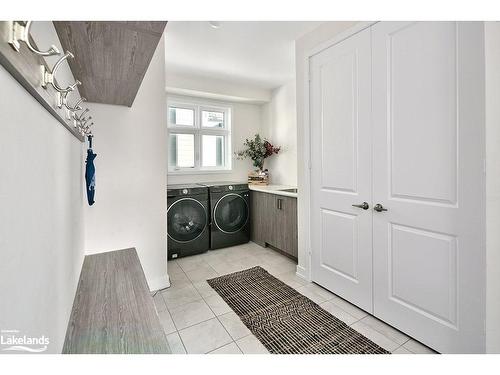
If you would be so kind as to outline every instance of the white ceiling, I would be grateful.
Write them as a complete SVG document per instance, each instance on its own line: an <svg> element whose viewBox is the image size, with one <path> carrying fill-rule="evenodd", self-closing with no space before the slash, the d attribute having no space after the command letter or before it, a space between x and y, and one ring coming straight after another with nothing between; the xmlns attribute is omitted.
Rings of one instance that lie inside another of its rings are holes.
<svg viewBox="0 0 500 375"><path fill-rule="evenodd" d="M215 29L206 21L187 22L173 21L167 24L165 39L166 47L166 65L167 75L176 73L221 80L266 89L273 89L295 78L295 69L294 42L297 38L319 26L321 22L255 21L240 22L236 21L220 21L220 28Z"/></svg>

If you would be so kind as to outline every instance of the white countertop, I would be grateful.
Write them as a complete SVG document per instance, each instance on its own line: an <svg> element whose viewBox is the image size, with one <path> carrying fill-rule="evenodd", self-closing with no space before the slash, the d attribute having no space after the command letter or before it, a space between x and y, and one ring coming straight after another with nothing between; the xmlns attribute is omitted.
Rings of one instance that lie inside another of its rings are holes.
<svg viewBox="0 0 500 375"><path fill-rule="evenodd" d="M298 194L296 193L281 191L283 189L288 189L297 188L296 186L280 185L253 185L249 184L249 189L255 191L263 192L268 193L285 196L297 198Z"/></svg>

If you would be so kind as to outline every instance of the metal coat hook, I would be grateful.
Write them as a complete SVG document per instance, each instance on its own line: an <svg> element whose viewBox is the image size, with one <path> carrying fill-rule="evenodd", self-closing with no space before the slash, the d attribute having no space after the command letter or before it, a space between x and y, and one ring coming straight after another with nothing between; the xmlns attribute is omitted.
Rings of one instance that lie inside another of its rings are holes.
<svg viewBox="0 0 500 375"><path fill-rule="evenodd" d="M90 108L86 108L80 115L77 115L75 112L75 119L78 121L82 121L83 118L84 120L84 115L91 110L88 109Z"/></svg>
<svg viewBox="0 0 500 375"><path fill-rule="evenodd" d="M40 56L46 56L59 55L60 53L57 47L53 45L46 51L40 51L33 46L32 45L30 39L30 28L33 21L28 21L24 24L20 21L10 21L11 25L9 31L9 38L8 42L18 53L20 49L20 42L24 42L27 46L29 50L36 54Z"/></svg>
<svg viewBox="0 0 500 375"><path fill-rule="evenodd" d="M81 108L80 104L86 101L86 98L82 97L75 103L76 104L72 107L71 107L67 105L66 106L68 109L69 110L73 112L77 111L82 110L82 106Z"/></svg>
<svg viewBox="0 0 500 375"><path fill-rule="evenodd" d="M94 122L88 123L92 120L92 116L85 117L85 115L89 112L89 108L86 108L82 113L78 115L75 111L73 114L74 124L78 129L82 135L87 135L92 134L91 129L91 128L94 124ZM79 105L79 101L75 107Z"/></svg>
<svg viewBox="0 0 500 375"><path fill-rule="evenodd" d="M93 125L94 127L94 122L91 122L93 116L84 116L90 111L88 107L84 110L79 115L76 111L72 111L72 117L74 120L74 125L82 135L87 136L92 135L91 129ZM78 111L81 110L80 103L86 99L82 98L75 104L74 108ZM79 109L75 108L79 106Z"/></svg>
<svg viewBox="0 0 500 375"><path fill-rule="evenodd" d="M74 55L68 51L61 57L53 67L52 72L48 71L44 65L41 65L42 81L42 87L46 88L49 83L60 93L66 93L74 90L77 85L81 85L81 82L78 80L73 84L65 88L60 87L57 83L55 78L57 71L60 67L63 62L69 58L74 58Z"/></svg>
<svg viewBox="0 0 500 375"><path fill-rule="evenodd" d="M67 91L69 92L58 93L58 102L57 104L59 108L62 108L64 105L69 112L75 112L83 109L80 105L82 102L86 101L86 99L82 97L72 106L68 104L68 96L71 91Z"/></svg>
<svg viewBox="0 0 500 375"><path fill-rule="evenodd" d="M68 99L69 93L74 91L69 91L71 92L61 93L57 93L58 99L58 100L57 104L58 108L63 108L63 105L66 109L66 119L71 120L76 120L75 117L75 112L83 109L80 105L82 102L86 101L86 99L82 97L76 101L76 103L72 106L68 103ZM76 127L76 123L74 123L75 128Z"/></svg>
<svg viewBox="0 0 500 375"><path fill-rule="evenodd" d="M88 122L91 120L92 120L92 116L87 117L89 118L85 118L80 121L82 122L80 122L82 127L86 127ZM94 124L92 123L89 125L87 126L91 126Z"/></svg>
<svg viewBox="0 0 500 375"><path fill-rule="evenodd" d="M87 125L86 124L79 127L79 129L83 136L84 135L92 135L91 127L95 124L92 122L91 124Z"/></svg>
<svg viewBox="0 0 500 375"><path fill-rule="evenodd" d="M62 109L63 105L66 105L67 100L67 96L68 92L62 92L64 93L58 92L57 95L57 107Z"/></svg>

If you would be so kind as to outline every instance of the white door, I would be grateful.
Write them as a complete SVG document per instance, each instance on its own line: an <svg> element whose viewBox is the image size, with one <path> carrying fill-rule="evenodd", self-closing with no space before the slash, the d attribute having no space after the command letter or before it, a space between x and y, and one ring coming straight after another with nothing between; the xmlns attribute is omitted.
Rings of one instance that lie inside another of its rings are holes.
<svg viewBox="0 0 500 375"><path fill-rule="evenodd" d="M311 166L311 227L312 249L312 280L367 311L372 311L372 210L352 206L371 202L371 63L371 31L367 29L311 57L310 65Z"/></svg>
<svg viewBox="0 0 500 375"><path fill-rule="evenodd" d="M484 174L484 59L482 23L428 22L381 22L372 27L373 101L373 204L380 203L387 211L373 212L374 286L374 315L441 352L484 352L484 279L485 265L483 220Z"/></svg>

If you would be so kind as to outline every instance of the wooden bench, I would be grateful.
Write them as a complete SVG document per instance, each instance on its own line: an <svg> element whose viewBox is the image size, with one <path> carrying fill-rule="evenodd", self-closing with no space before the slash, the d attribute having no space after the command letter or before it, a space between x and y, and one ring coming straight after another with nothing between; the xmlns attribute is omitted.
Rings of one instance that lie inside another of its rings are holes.
<svg viewBox="0 0 500 375"><path fill-rule="evenodd" d="M170 353L163 329L158 317L136 250L132 248L88 256L85 257L73 306L66 334L63 353L127 354L156 353Z"/></svg>

